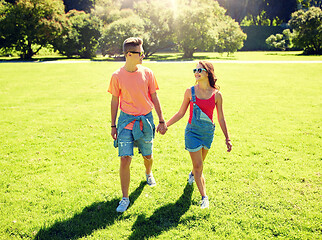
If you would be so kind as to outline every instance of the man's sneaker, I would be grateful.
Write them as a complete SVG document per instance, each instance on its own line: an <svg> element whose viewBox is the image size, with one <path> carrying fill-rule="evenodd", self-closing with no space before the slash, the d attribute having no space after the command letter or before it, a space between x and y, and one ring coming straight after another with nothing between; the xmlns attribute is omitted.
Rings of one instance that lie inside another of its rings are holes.
<svg viewBox="0 0 322 240"><path fill-rule="evenodd" d="M116 210L116 211L121 213L122 212L126 211L130 203L130 202L129 198L122 198L122 199L119 203L119 205Z"/></svg>
<svg viewBox="0 0 322 240"><path fill-rule="evenodd" d="M209 208L209 201L207 196L205 196L204 198L203 196L201 203L201 207L202 209L207 208Z"/></svg>
<svg viewBox="0 0 322 240"><path fill-rule="evenodd" d="M152 187L156 185L156 182L154 178L152 173L151 172L148 176L146 173L146 176L147 184Z"/></svg>
<svg viewBox="0 0 322 240"><path fill-rule="evenodd" d="M194 179L194 175L193 177L192 172L189 173L188 183L191 185L193 184L195 180Z"/></svg>

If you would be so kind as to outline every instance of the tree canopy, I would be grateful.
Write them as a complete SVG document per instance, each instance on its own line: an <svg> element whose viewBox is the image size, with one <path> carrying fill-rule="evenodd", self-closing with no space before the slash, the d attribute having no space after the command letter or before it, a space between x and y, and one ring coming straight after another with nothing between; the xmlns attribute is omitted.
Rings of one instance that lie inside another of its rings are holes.
<svg viewBox="0 0 322 240"><path fill-rule="evenodd" d="M304 53L309 54L322 54L322 12L321 8L315 7L311 7L308 11L301 10L297 11L292 14L292 17L289 23L292 28L294 32L293 39L294 44L299 47L304 49Z"/></svg>
<svg viewBox="0 0 322 240"><path fill-rule="evenodd" d="M60 35L65 21L64 14L64 6L61 1L55 0L56 1L48 0L20 0L13 4L5 3L1 0L0 17L0 47L6 51L10 51L14 50L18 52L23 59L30 59L35 54L44 46L51 44L53 40Z"/></svg>
<svg viewBox="0 0 322 240"><path fill-rule="evenodd" d="M176 29L177 41L179 48L183 50L184 54L184 57L191 58L196 51L213 51L233 53L243 46L243 42L246 38L246 34L242 32L239 26L235 21L225 14L225 8L220 7L218 3L210 0L202 0L197 3L193 2L188 2L184 5L180 6L180 10L176 19Z"/></svg>
<svg viewBox="0 0 322 240"><path fill-rule="evenodd" d="M322 0L199 0L198 2L189 0L95 0L0 0L0 51L7 53L14 52L20 54L21 58L29 59L43 47L52 46L61 53L68 56L76 55L87 58L95 56L98 49L104 55L108 54L114 56L122 54L122 44L126 37L135 36L143 38L147 58L160 50L174 47L185 53L184 57L192 57L195 51L212 51L232 53L242 48L246 36L240 28L241 24L256 25L289 24L293 28L294 44L308 52L320 52L317 41L321 41L320 36L320 24L318 9L320 10ZM288 49L283 45L285 38L275 37L270 38L270 43L283 49ZM292 13L299 8L303 8L302 12L293 13L292 18L288 23ZM304 11L313 5L318 7L314 10Z"/></svg>
<svg viewBox="0 0 322 240"><path fill-rule="evenodd" d="M101 35L100 28L100 22L98 18L82 11L72 10L65 15L69 23L65 27L62 35L60 38L56 38L53 42L54 47L61 53L70 57L74 55L78 55L83 58L90 58L95 56L98 45L98 42Z"/></svg>
<svg viewBox="0 0 322 240"><path fill-rule="evenodd" d="M141 1L135 5L134 9L137 15L143 20L144 32L142 36L144 40L145 44L144 45L145 53L147 57L155 53L160 50L173 46L174 36L174 14L170 8L167 8L167 1L162 2L156 1L150 2L146 1Z"/></svg>

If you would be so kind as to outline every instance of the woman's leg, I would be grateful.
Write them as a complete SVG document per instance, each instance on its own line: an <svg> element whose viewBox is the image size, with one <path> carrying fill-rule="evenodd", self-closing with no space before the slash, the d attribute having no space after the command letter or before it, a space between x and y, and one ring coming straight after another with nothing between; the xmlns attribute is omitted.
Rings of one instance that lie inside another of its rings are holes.
<svg viewBox="0 0 322 240"><path fill-rule="evenodd" d="M203 148L202 149L202 153L203 161L205 161L205 159L209 150L207 150Z"/></svg>
<svg viewBox="0 0 322 240"><path fill-rule="evenodd" d="M194 178L200 193L202 197L206 196L206 192L205 179L203 175L203 162L207 154L208 150L206 150L202 148L202 149L196 152L189 152L192 160L193 168L192 172L194 176Z"/></svg>

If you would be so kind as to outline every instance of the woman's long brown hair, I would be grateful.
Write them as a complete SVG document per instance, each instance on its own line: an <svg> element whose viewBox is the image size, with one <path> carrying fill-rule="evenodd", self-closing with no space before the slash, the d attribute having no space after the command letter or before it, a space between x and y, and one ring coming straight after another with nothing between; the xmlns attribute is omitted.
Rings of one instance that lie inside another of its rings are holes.
<svg viewBox="0 0 322 240"><path fill-rule="evenodd" d="M208 78L210 86L218 90L221 88L217 85L216 84L217 79L214 72L214 68L212 64L210 62L206 61L199 61L199 65L200 64L206 69L208 74Z"/></svg>

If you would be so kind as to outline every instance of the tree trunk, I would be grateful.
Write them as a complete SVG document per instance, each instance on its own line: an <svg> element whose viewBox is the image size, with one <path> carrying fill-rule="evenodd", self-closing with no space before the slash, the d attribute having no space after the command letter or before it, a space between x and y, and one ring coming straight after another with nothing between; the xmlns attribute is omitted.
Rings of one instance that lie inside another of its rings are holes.
<svg viewBox="0 0 322 240"><path fill-rule="evenodd" d="M190 49L184 49L184 53L183 58L193 58L193 56L194 50Z"/></svg>
<svg viewBox="0 0 322 240"><path fill-rule="evenodd" d="M31 42L29 41L28 40L28 44L26 49L24 49L24 52L20 55L21 59L26 60L31 60L33 55L34 55L34 53L31 46Z"/></svg>

